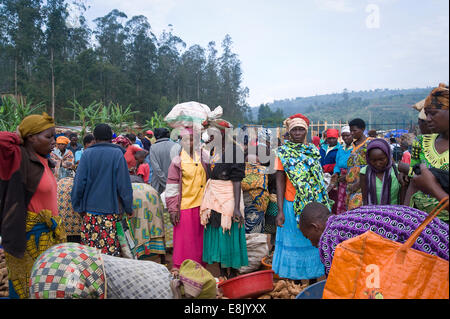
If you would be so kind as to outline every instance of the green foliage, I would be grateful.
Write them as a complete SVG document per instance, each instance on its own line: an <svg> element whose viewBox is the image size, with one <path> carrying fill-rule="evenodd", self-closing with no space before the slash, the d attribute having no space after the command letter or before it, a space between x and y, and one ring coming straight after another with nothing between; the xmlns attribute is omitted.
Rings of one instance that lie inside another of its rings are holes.
<svg viewBox="0 0 450 319"><path fill-rule="evenodd" d="M69 101L69 103L72 107L67 109L75 114L75 120L71 122L81 126L81 130L80 134L82 138L86 135L87 131L91 131L91 133L97 124L104 123L109 124L114 132L121 133L125 127L130 127L134 125L133 116L137 112L131 110L131 106L124 107L118 104L111 103L107 106L100 102L95 101L86 106L81 105L78 101Z"/></svg>
<svg viewBox="0 0 450 319"><path fill-rule="evenodd" d="M273 112L270 108L268 104L261 104L258 110L258 121L257 123L266 127L277 127L281 125L284 119L284 116L283 111L279 108Z"/></svg>
<svg viewBox="0 0 450 319"><path fill-rule="evenodd" d="M147 120L144 126L146 129L150 129L152 130L156 128L164 128L162 127L168 128L170 129L166 121L164 121L164 117L156 112L154 112L153 115L150 120Z"/></svg>
<svg viewBox="0 0 450 319"><path fill-rule="evenodd" d="M3 96L1 100L0 107L0 131L4 131L15 132L18 126L25 117L32 114L36 114L41 113L44 105L40 103L33 105L32 101L24 101L23 98L18 99L12 96Z"/></svg>
<svg viewBox="0 0 450 319"><path fill-rule="evenodd" d="M29 99L45 102L49 114L54 101L57 123L70 123L73 119L73 107L82 113L99 111L98 115L87 113L81 125L87 129L100 117L109 114L130 115L141 125L152 118L155 112L165 116L174 104L190 101L197 101L213 107L220 105L224 108L224 117L235 122L243 121L248 107L245 101L248 95L248 89L242 87L242 72L238 55L232 51L232 38L227 34L222 44L223 54L218 56L214 41L205 49L198 45L188 46L170 27L157 37L153 34L150 22L142 15L128 17L126 13L115 9L104 16L94 19L94 27L90 30L84 16L86 9L85 0L0 0L0 75L0 92L25 96ZM77 7L81 14L76 24L67 24L68 14L66 10L69 5ZM123 129L126 122L117 122L117 129ZM101 101L103 106L99 109L92 101ZM117 110L117 105L124 106L122 110ZM78 110L83 105L88 111ZM76 100L79 106L72 105ZM80 114L74 120L80 120Z"/></svg>

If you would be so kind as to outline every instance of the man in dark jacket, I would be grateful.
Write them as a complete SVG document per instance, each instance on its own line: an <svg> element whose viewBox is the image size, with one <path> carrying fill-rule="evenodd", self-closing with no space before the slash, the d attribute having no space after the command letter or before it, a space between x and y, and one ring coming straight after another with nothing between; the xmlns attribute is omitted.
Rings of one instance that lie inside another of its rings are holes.
<svg viewBox="0 0 450 319"><path fill-rule="evenodd" d="M124 157L125 150L120 146L111 143L112 135L112 129L106 124L100 124L93 130L96 144L85 150L79 164L72 189L72 202L73 210L81 214L83 219L81 235L81 243L100 249L103 253L115 256L120 256L120 245L116 233L116 223L121 221L123 211L132 216L133 193L127 164Z"/></svg>

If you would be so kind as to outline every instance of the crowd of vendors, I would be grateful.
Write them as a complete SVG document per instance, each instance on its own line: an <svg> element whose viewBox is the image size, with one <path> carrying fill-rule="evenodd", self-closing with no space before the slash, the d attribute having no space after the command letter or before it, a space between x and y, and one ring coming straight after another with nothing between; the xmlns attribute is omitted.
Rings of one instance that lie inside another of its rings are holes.
<svg viewBox="0 0 450 319"><path fill-rule="evenodd" d="M413 138L387 138L367 129L364 119L353 119L340 129L329 129L308 141L309 119L300 113L290 116L282 123L284 136L279 129L247 128L234 129L233 124L223 119L221 109L212 111L200 103L192 102L176 105L166 118L170 128L156 127L136 134L113 131L108 124L99 124L88 134L81 137L75 132L56 132L54 119L46 114L29 116L23 119L16 132L0 132L0 235L8 272L8 298L177 298L182 285L184 294L193 297L214 298L217 290L208 284L212 276L204 267L216 264L220 282L239 276L242 268L249 266L248 240L251 234L266 234L267 254L273 254L272 269L279 277L291 280L297 284L307 281L310 285L329 274L335 248L340 243L370 230L395 242L404 242L441 200L448 196L449 153L448 86L441 84L420 104L416 105L421 133ZM429 224L412 248L448 260L448 208ZM73 285L73 271L80 271L84 276ZM147 260L156 254L157 262Z"/></svg>

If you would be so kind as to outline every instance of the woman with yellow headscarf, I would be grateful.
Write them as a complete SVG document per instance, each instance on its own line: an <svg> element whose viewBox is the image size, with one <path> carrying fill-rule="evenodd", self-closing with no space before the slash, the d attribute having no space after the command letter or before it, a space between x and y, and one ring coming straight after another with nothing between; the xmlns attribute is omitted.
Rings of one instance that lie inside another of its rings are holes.
<svg viewBox="0 0 450 319"><path fill-rule="evenodd" d="M32 266L39 255L54 244L65 241L65 232L58 215L57 202L57 184L51 169L52 164L47 157L55 146L55 124L53 119L45 113L41 115L31 115L23 119L18 128L16 133L0 132L0 233L5 254L9 281L9 298L29 298L29 279Z"/></svg>

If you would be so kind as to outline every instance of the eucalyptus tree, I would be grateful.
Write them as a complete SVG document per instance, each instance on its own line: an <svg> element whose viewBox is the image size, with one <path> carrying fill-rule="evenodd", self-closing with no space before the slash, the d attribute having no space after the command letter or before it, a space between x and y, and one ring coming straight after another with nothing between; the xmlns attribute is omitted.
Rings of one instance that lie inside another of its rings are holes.
<svg viewBox="0 0 450 319"><path fill-rule="evenodd" d="M151 114L150 106L155 94L156 83L156 70L158 61L156 41L156 37L151 30L151 26L146 17L141 15L133 17L125 24L127 57L127 71L130 81L134 88L134 94L130 97L132 102L138 110Z"/></svg>

